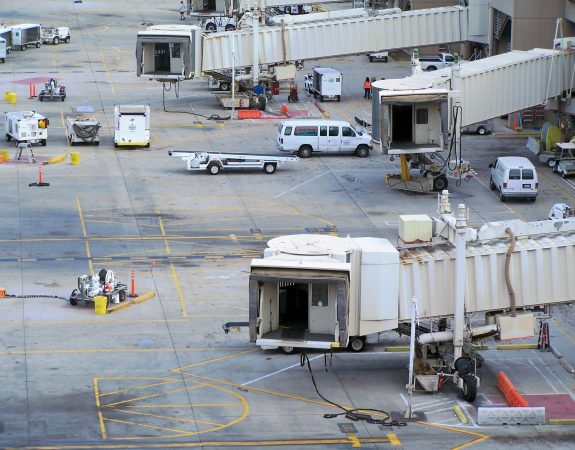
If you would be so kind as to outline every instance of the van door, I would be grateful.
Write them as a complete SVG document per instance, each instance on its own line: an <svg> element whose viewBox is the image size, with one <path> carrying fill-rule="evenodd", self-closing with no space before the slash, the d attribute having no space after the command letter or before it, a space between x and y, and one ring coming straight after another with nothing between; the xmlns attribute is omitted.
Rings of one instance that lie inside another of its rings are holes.
<svg viewBox="0 0 575 450"><path fill-rule="evenodd" d="M508 169L507 174L507 180L504 179L504 187L507 181L507 188L503 190L507 193L521 193L522 189L521 169L517 168L511 168L513 169Z"/></svg>
<svg viewBox="0 0 575 450"><path fill-rule="evenodd" d="M328 127L325 125L323 125L319 127L319 131L318 150L321 151L328 151L329 147Z"/></svg>
<svg viewBox="0 0 575 450"><path fill-rule="evenodd" d="M342 135L341 140L340 151L355 151L358 144L357 134L355 132L350 126L341 126L341 133Z"/></svg>
<svg viewBox="0 0 575 450"><path fill-rule="evenodd" d="M330 298L329 291L330 291L328 283L312 283L309 298L309 333L315 333L328 334L333 335L335 328L335 302L333 298Z"/></svg>

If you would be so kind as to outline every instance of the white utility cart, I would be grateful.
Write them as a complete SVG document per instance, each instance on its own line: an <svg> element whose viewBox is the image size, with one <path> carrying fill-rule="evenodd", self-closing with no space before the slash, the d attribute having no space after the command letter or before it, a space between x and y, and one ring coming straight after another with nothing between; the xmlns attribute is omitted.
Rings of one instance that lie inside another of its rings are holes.
<svg viewBox="0 0 575 450"><path fill-rule="evenodd" d="M172 150L167 153L171 156L180 156L186 163L187 169L193 171L203 171L207 170L211 175L216 175L223 169L261 169L269 174L273 174L279 165L289 161L297 161L299 158L295 156L284 156L266 155L244 154L228 153L206 152L196 152Z"/></svg>

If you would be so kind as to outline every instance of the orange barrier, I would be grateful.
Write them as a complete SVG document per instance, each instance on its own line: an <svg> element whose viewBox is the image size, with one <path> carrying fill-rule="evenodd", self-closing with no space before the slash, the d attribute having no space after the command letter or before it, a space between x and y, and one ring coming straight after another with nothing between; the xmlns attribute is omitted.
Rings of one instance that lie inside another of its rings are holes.
<svg viewBox="0 0 575 450"><path fill-rule="evenodd" d="M237 113L237 118L240 119L256 119L261 118L262 114L262 111L258 110L252 110L246 109L248 110L238 110Z"/></svg>
<svg viewBox="0 0 575 450"><path fill-rule="evenodd" d="M29 85L29 99L31 99L37 97L36 92L36 85L32 82L30 82Z"/></svg>
<svg viewBox="0 0 575 450"><path fill-rule="evenodd" d="M524 399L503 371L500 371L498 375L497 386L502 393L510 407L527 407L529 406L528 402Z"/></svg>

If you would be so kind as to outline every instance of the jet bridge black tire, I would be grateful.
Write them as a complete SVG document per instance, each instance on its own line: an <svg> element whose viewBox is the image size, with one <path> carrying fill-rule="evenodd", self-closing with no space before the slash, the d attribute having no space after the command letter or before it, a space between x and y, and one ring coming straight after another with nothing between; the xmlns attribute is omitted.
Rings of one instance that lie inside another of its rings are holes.
<svg viewBox="0 0 575 450"><path fill-rule="evenodd" d="M365 338L361 337L353 337L348 344L348 349L352 351L353 352L362 352L365 348Z"/></svg>
<svg viewBox="0 0 575 450"><path fill-rule="evenodd" d="M441 191L447 188L448 184L448 181L446 176L444 175L440 175L433 180L433 190L436 191Z"/></svg>
<svg viewBox="0 0 575 450"><path fill-rule="evenodd" d="M469 402L473 402L476 398L477 392L477 380L474 374L468 374L463 377L463 387L461 390L461 394L464 399Z"/></svg>

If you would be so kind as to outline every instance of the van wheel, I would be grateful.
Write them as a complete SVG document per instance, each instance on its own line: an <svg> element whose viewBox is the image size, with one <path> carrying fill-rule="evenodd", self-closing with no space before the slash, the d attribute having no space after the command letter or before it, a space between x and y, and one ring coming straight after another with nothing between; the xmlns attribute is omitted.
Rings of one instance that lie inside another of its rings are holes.
<svg viewBox="0 0 575 450"><path fill-rule="evenodd" d="M371 55L369 58L370 63L373 62L373 58L374 59Z"/></svg>
<svg viewBox="0 0 575 450"><path fill-rule="evenodd" d="M206 26L206 31L211 32L215 32L217 29L216 25L212 23L208 23Z"/></svg>
<svg viewBox="0 0 575 450"><path fill-rule="evenodd" d="M266 163L264 166L264 171L268 174L273 174L276 170L276 165L273 163Z"/></svg>
<svg viewBox="0 0 575 450"><path fill-rule="evenodd" d="M25 51L26 49L26 45L21 45L21 51Z"/></svg>
<svg viewBox="0 0 575 450"><path fill-rule="evenodd" d="M302 158L310 158L312 154L313 149L310 146L306 145L300 148L298 152L298 156Z"/></svg>
<svg viewBox="0 0 575 450"><path fill-rule="evenodd" d="M367 157L369 154L369 150L368 146L364 145L359 145L361 146L358 146L355 152L356 156L363 158Z"/></svg>
<svg viewBox="0 0 575 450"><path fill-rule="evenodd" d="M64 39L65 43L70 43L71 38L72 37L68 36Z"/></svg>
<svg viewBox="0 0 575 450"><path fill-rule="evenodd" d="M554 168L555 164L555 160L554 158L550 158L547 162L548 167L553 168Z"/></svg>
<svg viewBox="0 0 575 450"><path fill-rule="evenodd" d="M59 43L59 37L57 36L56 35L53 39L53 43L54 45L58 45Z"/></svg>
<svg viewBox="0 0 575 450"><path fill-rule="evenodd" d="M365 348L365 339L362 337L353 337L350 341L348 345L348 349L354 352L360 352L364 350Z"/></svg>
<svg viewBox="0 0 575 450"><path fill-rule="evenodd" d="M41 47L41 43L40 42L36 42L35 46L37 47L35 48L40 48Z"/></svg>
<svg viewBox="0 0 575 450"><path fill-rule="evenodd" d="M481 126L477 129L477 134L480 135L485 135L487 133L487 129L485 127Z"/></svg>
<svg viewBox="0 0 575 450"><path fill-rule="evenodd" d="M496 186L491 178L490 179L490 188L492 191L496 189Z"/></svg>
<svg viewBox="0 0 575 450"><path fill-rule="evenodd" d="M341 97L339 94L337 97L336 95L336 100L337 102L341 102Z"/></svg>
<svg viewBox="0 0 575 450"><path fill-rule="evenodd" d="M448 184L448 181L445 175L440 175L433 180L433 190L436 191L441 191L447 188Z"/></svg>
<svg viewBox="0 0 575 450"><path fill-rule="evenodd" d="M501 202L505 202L506 200L506 198L501 191L500 189L499 194L499 198Z"/></svg>
<svg viewBox="0 0 575 450"><path fill-rule="evenodd" d="M435 66L429 66L427 69L427 71L433 71L437 70L437 67Z"/></svg>
<svg viewBox="0 0 575 450"><path fill-rule="evenodd" d="M216 175L218 174L220 170L220 166L217 164L211 164L208 169L210 174L212 175Z"/></svg>

